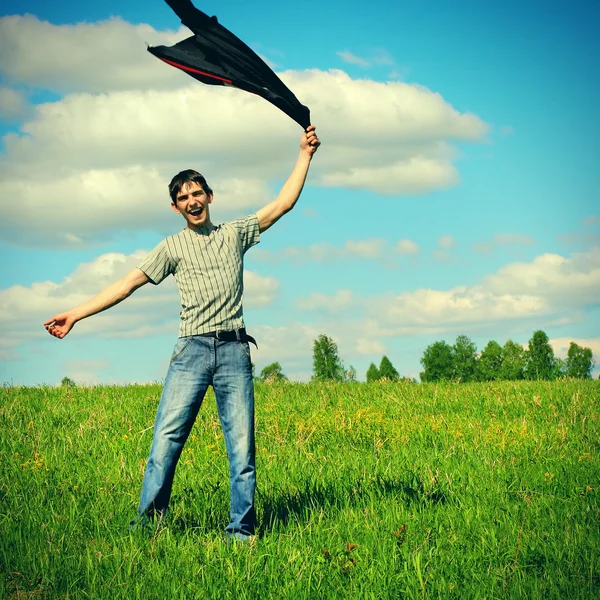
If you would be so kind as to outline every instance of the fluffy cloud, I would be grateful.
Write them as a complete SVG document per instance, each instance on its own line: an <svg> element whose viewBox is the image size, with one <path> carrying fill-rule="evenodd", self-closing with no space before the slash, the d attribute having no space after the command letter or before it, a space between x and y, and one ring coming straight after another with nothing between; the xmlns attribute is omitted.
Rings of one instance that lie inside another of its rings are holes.
<svg viewBox="0 0 600 600"><path fill-rule="evenodd" d="M542 317L548 324L556 323L556 317L563 324L577 320L582 309L592 304L596 305L600 296L600 249L584 254L575 254L570 258L549 254L542 255L529 263L513 263L505 266L496 273L485 278L477 285L456 287L445 290L421 289L396 295L391 293L381 296L366 298L352 297L353 314L357 316L356 327L360 322L362 328L354 330L357 337L368 335L370 340L401 335L416 335L469 329L496 328L500 322L505 324L534 319L539 323ZM306 308L333 305L340 299L335 296L314 295L299 301L299 306ZM562 317L566 310L570 312L567 318Z"/></svg>
<svg viewBox="0 0 600 600"><path fill-rule="evenodd" d="M372 314L381 324L382 331L416 331L431 331L452 329L458 324L468 326L482 326L490 323L535 317L550 317L570 308L572 320L577 318L577 310L591 304L597 304L600 297L600 249L583 254L575 254L570 258L545 253L529 263L512 263L502 268L495 274L484 278L480 285L460 286L447 290L419 290L379 300Z"/></svg>
<svg viewBox="0 0 600 600"><path fill-rule="evenodd" d="M533 246L535 242L534 238L528 235L515 233L498 233L489 241L474 244L473 248L476 253L483 254L488 254L501 247L522 246Z"/></svg>
<svg viewBox="0 0 600 600"><path fill-rule="evenodd" d="M0 180L0 198L5 199L0 208L0 233L3 239L16 245L81 248L93 242L101 235L103 239L109 239L124 231L144 229L166 234L175 232L184 225L183 218L171 210L166 184L175 173L135 165L127 168L102 170L96 169L61 176L32 178L19 177L18 171ZM265 183L255 179L242 180L233 178L221 181L218 177L208 181L216 191L211 213L221 216L232 216L264 202L270 197Z"/></svg>
<svg viewBox="0 0 600 600"><path fill-rule="evenodd" d="M270 200L267 183L286 176L297 147L298 127L282 113L262 99L238 90L201 85L137 48L142 39L152 44L169 43L182 38L185 32L158 32L145 25L132 25L119 19L92 24L55 26L30 16L0 18L0 72L7 80L36 87L44 87L67 95L55 102L39 105L18 132L5 135L0 167L0 230L15 243L66 246L108 240L119 226L164 231L163 191L171 176L181 168L198 167L232 208L254 208ZM352 187L388 194L421 193L455 184L459 178L453 165L456 155L452 141L482 141L488 128L477 116L457 111L438 94L414 84L351 79L344 71L283 72L279 75L310 108L325 147L312 167L311 181L320 185ZM60 213L60 227L48 227L37 208L41 197L55 220ZM10 232L27 226L33 235L17 240ZM23 210L16 210L7 199L17 197ZM30 183L30 172L39 175Z"/></svg>
<svg viewBox="0 0 600 600"><path fill-rule="evenodd" d="M253 256L254 260L277 263L289 260L301 264L311 261L321 263L346 259L354 259L375 260L382 266L390 268L396 268L400 265L395 258L396 254L402 256L413 256L419 253L419 246L414 242L408 239L400 240L395 246L380 238L368 238L363 240L349 240L342 246L335 246L326 242L305 246L290 246L278 251L271 251L259 248L254 251Z"/></svg>
<svg viewBox="0 0 600 600"><path fill-rule="evenodd" d="M248 307L256 307L268 305L275 299L279 289L279 283L277 279L272 277L263 277L249 271L244 271L244 304Z"/></svg>
<svg viewBox="0 0 600 600"><path fill-rule="evenodd" d="M418 245L411 240L407 239L403 239L398 242L396 248L397 252L401 255L414 255L418 254L420 249Z"/></svg>
<svg viewBox="0 0 600 600"><path fill-rule="evenodd" d="M371 339L360 338L356 340L355 350L358 355L364 355L368 356L377 355L382 355L386 353L386 348L384 344L377 340Z"/></svg>
<svg viewBox="0 0 600 600"><path fill-rule="evenodd" d="M439 238L437 242L439 247L442 248L446 249L450 249L456 246L458 244L457 243L454 237L450 235L444 235Z"/></svg>
<svg viewBox="0 0 600 600"><path fill-rule="evenodd" d="M546 307L562 308L597 304L600 297L600 247L585 253L574 253L570 259L556 254L544 254L535 258L532 262L526 263L521 262L511 263L485 279L483 285L494 294L531 295L542 299Z"/></svg>
<svg viewBox="0 0 600 600"><path fill-rule="evenodd" d="M381 48L372 50L370 59L357 56L357 55L347 50L343 51L339 51L336 53L344 62L362 67L379 66L391 66L395 64L395 62L391 55L384 49Z"/></svg>
<svg viewBox="0 0 600 600"><path fill-rule="evenodd" d="M4 357L11 357L11 349L31 339L43 334L42 323L56 313L75 307L88 300L109 284L123 277L132 269L139 265L148 252L139 250L129 255L110 253L102 255L90 263L82 264L60 284L49 281L35 283L28 287L17 285L0 291L0 325L10 343L4 344L0 349ZM177 289L173 278L169 278L159 286L149 284L137 291L124 302L109 311L85 320L75 325L80 333L122 338L141 337L162 332L176 334L180 307ZM252 272L244 271L245 304L250 307L267 305L273 301L279 289L279 283L274 277L262 277Z"/></svg>
<svg viewBox="0 0 600 600"><path fill-rule="evenodd" d="M15 121L23 118L28 115L31 108L27 100L25 93L21 90L5 86L0 86L0 120Z"/></svg>
<svg viewBox="0 0 600 600"><path fill-rule="evenodd" d="M102 383L102 378L100 374L111 366L109 361L105 360L98 360L79 359L75 360L68 360L64 362L64 369L68 377L79 384L93 385Z"/></svg>
<svg viewBox="0 0 600 600"><path fill-rule="evenodd" d="M251 348L253 360L257 366L258 371L264 366L276 361L286 365L286 369L303 371L306 367L307 360L312 356L313 346L313 341L322 333L317 326L294 323L285 326L278 327L262 325L253 326L250 333L258 340L259 349Z"/></svg>
<svg viewBox="0 0 600 600"><path fill-rule="evenodd" d="M582 347L589 348L592 350L593 354L597 362L600 358L600 338L551 338L549 342L555 353L555 355L561 358L566 358L569 347L572 341Z"/></svg>
<svg viewBox="0 0 600 600"><path fill-rule="evenodd" d="M269 104L249 94L197 84L176 90L126 91L95 95L84 93L71 94L60 101L37 106L33 118L22 126L22 133L4 135L5 152L0 167L0 198L14 198L17 193L22 207L33 209L40 200L40 183L23 181L34 169L54 215L60 211L66 232L43 226L30 217L36 212L19 210L6 201L0 205L0 216L7 232L27 224L38 243L66 244L73 234L87 243L112 237L115 225L114 205L121 207L118 221L139 229L162 229L163 219L159 212L166 184L180 168L199 167L222 198L233 188L235 196L228 206L254 208L271 199L265 182L285 176L297 144L294 124ZM325 92L313 98L313 114L326 125L321 133L329 148L315 162L313 180L323 185L365 188L384 193L423 192L456 182L453 153L445 137L479 138L485 126L476 118L458 114L433 93L396 82L390 90L380 83L355 81L340 72L287 74L300 97L328 87L336 99L333 105ZM378 102L377 119L356 100L362 96L365 103L373 101L379 85L385 94ZM339 120L338 112L345 112L355 134L349 139L346 123ZM141 213L137 203L143 198L148 207ZM407 95L403 112L396 106ZM395 130L396 138L390 138L390 130ZM415 93L424 97L410 100ZM31 243L23 237L21 243Z"/></svg>
<svg viewBox="0 0 600 600"><path fill-rule="evenodd" d="M349 51L340 51L336 53L343 61L347 63L364 67L367 67L371 64L365 59L357 56Z"/></svg>
<svg viewBox="0 0 600 600"><path fill-rule="evenodd" d="M302 309L307 310L323 310L335 313L347 308L352 304L352 293L348 290L340 290L332 296L319 293L313 293L307 298L301 299L297 301L297 306Z"/></svg>
<svg viewBox="0 0 600 600"><path fill-rule="evenodd" d="M252 334L257 338L259 345L259 350L252 348L253 360L259 369L275 361L279 361L283 366L287 375L288 370L304 373L305 377L298 377L304 380L309 378L310 369L309 365L311 360L314 340L321 334L329 335L338 345L339 356L343 359L345 365L349 366L353 360L369 356L379 360L382 354L386 352L386 346L372 336L363 323L337 320L333 323L330 318L322 322L316 322L310 325L298 323L291 323L286 326L279 327L267 326L252 326Z"/></svg>
<svg viewBox="0 0 600 600"><path fill-rule="evenodd" d="M590 215L586 217L585 217L582 223L586 226L591 226L600 227L600 215Z"/></svg>
<svg viewBox="0 0 600 600"><path fill-rule="evenodd" d="M132 25L119 18L93 23L81 23L73 25L55 25L31 15L14 15L0 18L0 70L9 80L62 93L80 90L96 92L139 88L172 87L180 86L185 75L163 64L145 50L148 45L170 45L192 34L186 27L176 31L157 31L148 25Z"/></svg>

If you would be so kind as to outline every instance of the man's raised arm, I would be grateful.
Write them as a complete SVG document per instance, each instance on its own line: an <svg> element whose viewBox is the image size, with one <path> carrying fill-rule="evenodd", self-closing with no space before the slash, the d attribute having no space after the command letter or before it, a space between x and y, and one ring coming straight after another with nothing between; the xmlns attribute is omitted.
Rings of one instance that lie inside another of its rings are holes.
<svg viewBox="0 0 600 600"><path fill-rule="evenodd" d="M95 314L108 309L117 304L132 294L135 290L149 282L147 275L136 267L122 279L108 286L89 301L77 307L66 312L56 314L44 323L46 330L52 335L60 339L64 338L78 321Z"/></svg>
<svg viewBox="0 0 600 600"><path fill-rule="evenodd" d="M311 161L313 156L320 144L320 142L316 134L315 126L311 125L301 136L300 145L300 153L296 164L288 179L281 189L276 199L257 211L257 216L261 233L268 229L272 225L282 216L294 207L302 191Z"/></svg>

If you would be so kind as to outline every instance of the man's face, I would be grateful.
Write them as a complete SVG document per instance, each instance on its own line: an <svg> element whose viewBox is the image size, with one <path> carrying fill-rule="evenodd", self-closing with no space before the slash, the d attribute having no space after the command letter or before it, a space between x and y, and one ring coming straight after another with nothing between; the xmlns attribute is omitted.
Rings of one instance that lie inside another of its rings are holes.
<svg viewBox="0 0 600 600"><path fill-rule="evenodd" d="M194 230L202 226L210 225L209 205L212 201L212 195L207 195L201 185L195 182L190 182L182 186L176 197L176 203L172 203L172 208L184 217L188 225L188 228Z"/></svg>

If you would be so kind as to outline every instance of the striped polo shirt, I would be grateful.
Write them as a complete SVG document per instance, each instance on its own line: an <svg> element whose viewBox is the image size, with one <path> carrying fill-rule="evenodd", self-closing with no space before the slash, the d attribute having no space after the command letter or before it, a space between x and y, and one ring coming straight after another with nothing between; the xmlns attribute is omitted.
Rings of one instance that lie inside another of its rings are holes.
<svg viewBox="0 0 600 600"><path fill-rule="evenodd" d="M146 258L139 267L156 286L170 274L174 275L178 286L182 305L179 337L195 335L220 330L232 330L244 327L242 303L243 291L243 256L248 249L259 242L260 236L258 219L255 213L248 217L228 222L216 227L203 227L198 231L186 229L163 240Z"/></svg>

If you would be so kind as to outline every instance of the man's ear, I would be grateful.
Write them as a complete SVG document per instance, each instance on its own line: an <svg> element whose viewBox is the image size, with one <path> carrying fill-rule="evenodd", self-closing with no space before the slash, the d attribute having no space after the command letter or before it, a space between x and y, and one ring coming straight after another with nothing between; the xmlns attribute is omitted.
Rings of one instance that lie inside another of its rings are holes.
<svg viewBox="0 0 600 600"><path fill-rule="evenodd" d="M175 203L172 202L171 205L172 208L176 213L181 214L180 211Z"/></svg>
<svg viewBox="0 0 600 600"><path fill-rule="evenodd" d="M213 199L213 193L210 193L208 196L208 203L212 203Z"/></svg>

